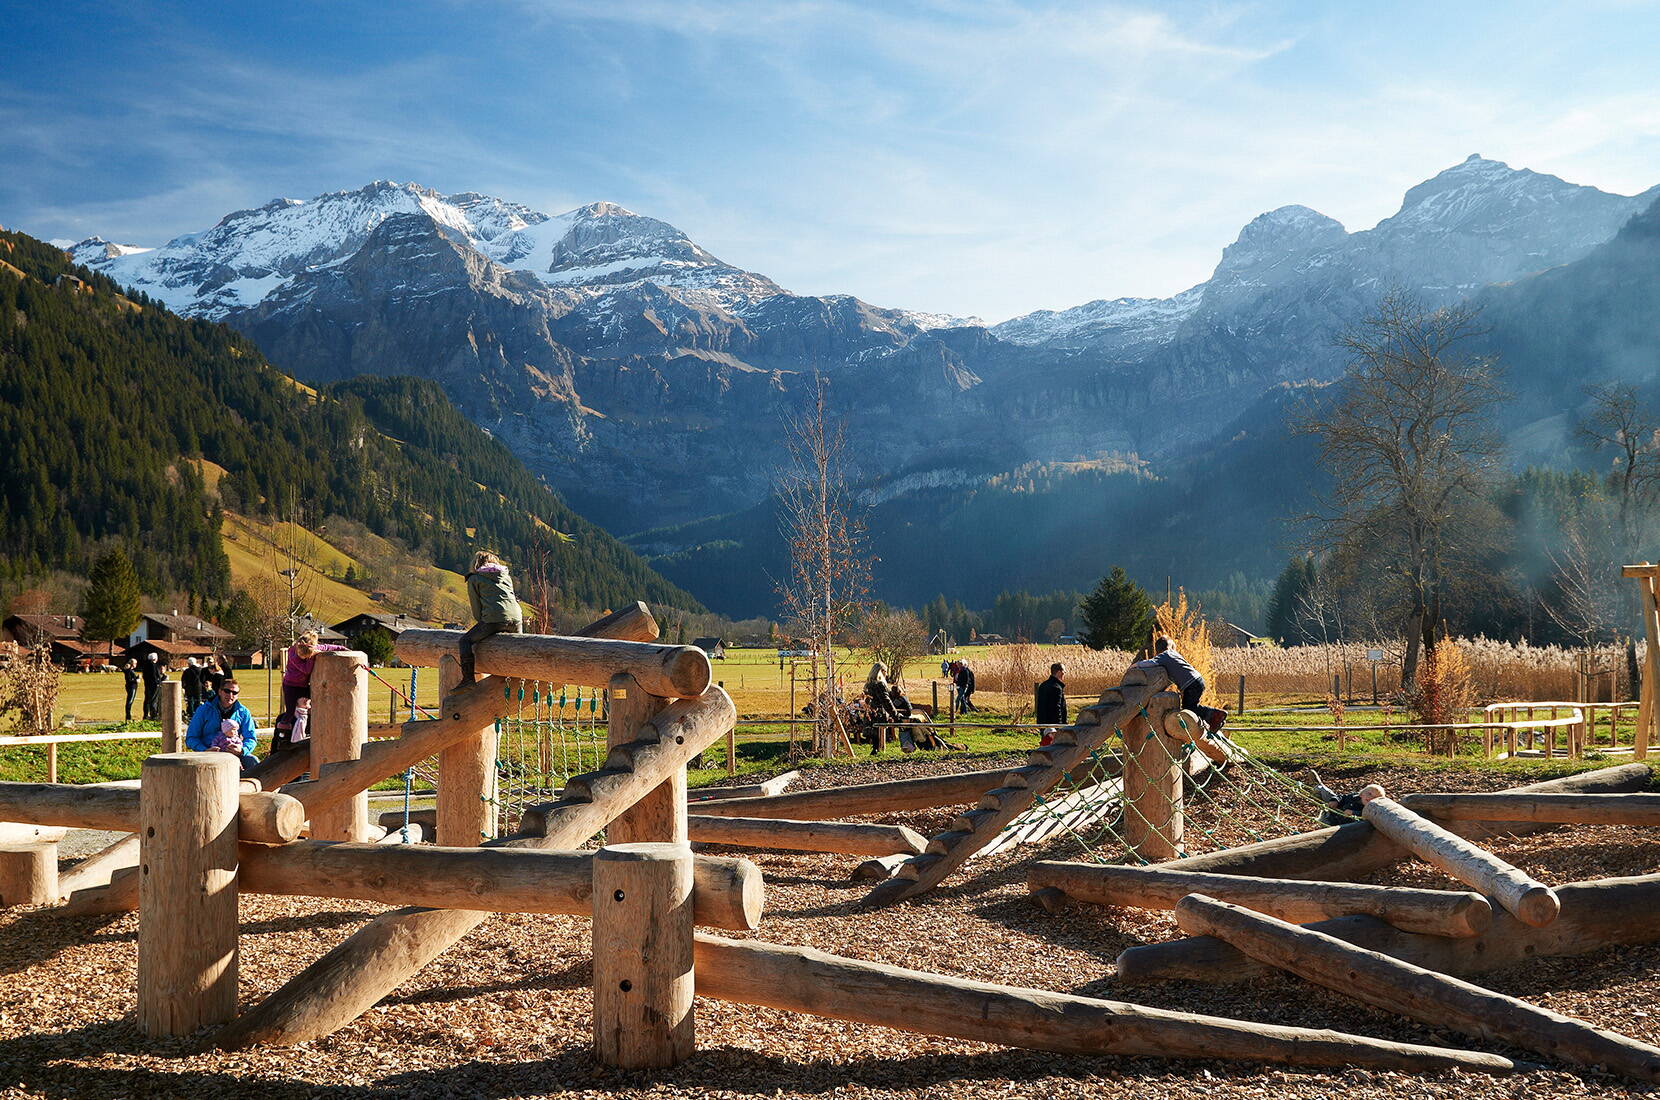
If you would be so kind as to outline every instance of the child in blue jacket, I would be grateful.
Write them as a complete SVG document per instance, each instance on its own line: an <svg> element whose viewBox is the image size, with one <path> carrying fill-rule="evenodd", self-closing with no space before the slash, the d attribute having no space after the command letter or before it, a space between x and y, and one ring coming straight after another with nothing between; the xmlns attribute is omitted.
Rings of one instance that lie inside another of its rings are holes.
<svg viewBox="0 0 1660 1100"><path fill-rule="evenodd" d="M232 753L240 759L244 774L260 762L252 753L256 745L256 734L250 711L238 701L240 687L234 678L227 678L220 685L215 697L201 703L192 716L186 734L186 747L193 751L219 751Z"/></svg>

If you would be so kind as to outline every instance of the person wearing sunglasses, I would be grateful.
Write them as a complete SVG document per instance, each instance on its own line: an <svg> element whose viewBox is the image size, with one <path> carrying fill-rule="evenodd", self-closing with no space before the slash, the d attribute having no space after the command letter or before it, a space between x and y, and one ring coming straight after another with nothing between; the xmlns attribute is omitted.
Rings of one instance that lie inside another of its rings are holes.
<svg viewBox="0 0 1660 1100"><path fill-rule="evenodd" d="M186 734L186 747L193 751L218 751L231 753L240 759L242 771L246 773L260 762L252 753L256 745L255 727L250 712L239 700L240 687L234 678L226 678L219 686L214 696L200 704L192 716Z"/></svg>

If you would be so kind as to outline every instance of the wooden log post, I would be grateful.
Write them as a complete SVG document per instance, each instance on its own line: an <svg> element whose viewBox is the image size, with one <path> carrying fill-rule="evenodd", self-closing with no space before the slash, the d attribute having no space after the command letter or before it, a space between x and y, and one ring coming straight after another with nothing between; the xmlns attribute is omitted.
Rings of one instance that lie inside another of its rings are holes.
<svg viewBox="0 0 1660 1100"><path fill-rule="evenodd" d="M687 820L690 839L697 842L731 846L856 855L885 856L897 853L919 854L927 850L927 839L908 827L902 826L764 818L740 818L693 815Z"/></svg>
<svg viewBox="0 0 1660 1100"><path fill-rule="evenodd" d="M50 840L0 845L0 908L25 905L55 905L59 897L57 858L57 843Z"/></svg>
<svg viewBox="0 0 1660 1100"><path fill-rule="evenodd" d="M1128 846L1141 859L1151 862L1171 859L1181 855L1184 833L1182 743L1165 733L1161 722L1151 722L1145 714L1140 714L1122 726L1125 755L1123 770L1123 829Z"/></svg>
<svg viewBox="0 0 1660 1100"><path fill-rule="evenodd" d="M1271 879L1177 871L1159 867L1114 866L1044 860L1033 865L1027 876L1029 892L1056 888L1072 899L1096 904L1170 910L1187 894L1202 893L1298 924L1356 914L1372 915L1406 931L1452 937L1480 935L1491 923L1493 914L1487 899L1476 893L1299 880Z"/></svg>
<svg viewBox="0 0 1660 1100"><path fill-rule="evenodd" d="M184 733L188 719L182 715L183 699L183 685L178 681L165 680L159 685L160 697L159 705L161 736L160 752L164 754L177 753L185 750Z"/></svg>
<svg viewBox="0 0 1660 1100"><path fill-rule="evenodd" d="M237 843L236 834L238 760L224 753L177 753L152 756L142 765L139 896L141 914L138 941L138 1024L146 1034L159 1037L177 1036L233 1018L237 1003L238 935Z"/></svg>
<svg viewBox="0 0 1660 1100"><path fill-rule="evenodd" d="M328 774L331 765L360 759L367 738L368 716L367 657L361 652L344 650L318 653L312 672L311 759L322 775ZM312 839L343 841L366 841L371 839L366 788L329 805L309 807Z"/></svg>
<svg viewBox="0 0 1660 1100"><path fill-rule="evenodd" d="M1218 937L1252 957L1348 997L1431 1025L1488 1040L1505 1042L1580 1065L1605 1067L1630 1080L1660 1082L1660 1049L1647 1044L1473 984L1348 944L1337 938L1198 894L1183 899L1176 908L1177 923L1188 933Z"/></svg>
<svg viewBox="0 0 1660 1100"><path fill-rule="evenodd" d="M629 843L602 847L593 859L593 915L594 1035L596 1055L601 1063L627 1069L672 1067L695 1052L692 889L694 860L685 844Z"/></svg>
<svg viewBox="0 0 1660 1100"><path fill-rule="evenodd" d="M1365 819L1379 831L1415 855L1458 880L1494 897L1499 904L1528 924L1539 928L1556 920L1561 905L1555 891L1486 850L1424 818L1384 795L1382 788L1373 784L1361 792Z"/></svg>
<svg viewBox="0 0 1660 1100"><path fill-rule="evenodd" d="M496 720L492 718L465 733L439 753L436 804L436 844L452 847L476 846L495 835L497 779L496 773L497 731ZM440 696L449 696L457 688L462 675L458 658L447 654L439 662ZM506 681L500 689L510 693L522 690L522 681Z"/></svg>
<svg viewBox="0 0 1660 1100"><path fill-rule="evenodd" d="M607 842L617 844L656 842L675 844L687 844L687 769L682 766L660 785L647 793L607 826ZM607 751L635 742L648 722L670 705L668 699L647 692L631 674L619 673L608 682Z"/></svg>
<svg viewBox="0 0 1660 1100"><path fill-rule="evenodd" d="M1418 1072L1451 1068L1500 1073L1520 1068L1509 1059L1491 1054L1403 1044L1331 1031L1257 1023L982 982L850 959L815 950L696 934L695 940L696 990L702 997L992 1044L1067 1054L1234 1060L1316 1066L1350 1066Z"/></svg>

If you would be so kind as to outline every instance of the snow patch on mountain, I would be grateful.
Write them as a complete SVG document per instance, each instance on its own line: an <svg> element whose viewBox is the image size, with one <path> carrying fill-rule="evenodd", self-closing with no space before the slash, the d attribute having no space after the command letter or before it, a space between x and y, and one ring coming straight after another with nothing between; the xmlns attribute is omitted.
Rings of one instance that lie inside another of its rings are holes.
<svg viewBox="0 0 1660 1100"><path fill-rule="evenodd" d="M1059 348L1079 347L1107 340L1131 344L1161 343L1173 336L1177 325L1200 304L1203 288L1203 283L1169 298L1124 298L1094 301L1062 311L1041 310L1007 320L991 327L989 331L1001 339L1024 345L1051 344Z"/></svg>

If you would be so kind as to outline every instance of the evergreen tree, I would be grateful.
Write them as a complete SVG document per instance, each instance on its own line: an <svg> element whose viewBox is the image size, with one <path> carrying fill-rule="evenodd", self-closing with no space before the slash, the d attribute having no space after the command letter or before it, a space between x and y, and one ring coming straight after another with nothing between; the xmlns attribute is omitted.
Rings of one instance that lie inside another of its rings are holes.
<svg viewBox="0 0 1660 1100"><path fill-rule="evenodd" d="M1289 560L1277 579L1267 607L1266 628L1268 635L1282 644L1292 645L1307 644L1315 640L1309 630L1307 603L1317 584L1317 568L1312 554Z"/></svg>
<svg viewBox="0 0 1660 1100"><path fill-rule="evenodd" d="M1146 646L1153 628L1154 618L1152 604L1146 592L1127 575L1122 567L1115 566L1109 575L1101 579L1092 593L1081 601L1079 609L1084 628L1080 635L1085 644L1097 650L1112 648L1136 651Z"/></svg>
<svg viewBox="0 0 1660 1100"><path fill-rule="evenodd" d="M82 636L94 640L112 642L128 637L138 624L140 613L140 583L132 563L125 553L116 547L99 558L91 571L82 614L85 620Z"/></svg>
<svg viewBox="0 0 1660 1100"><path fill-rule="evenodd" d="M375 627L350 635L348 640L351 648L361 651L365 654L371 666L384 666L390 664L395 655L394 643L388 631L380 627Z"/></svg>

